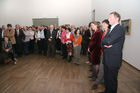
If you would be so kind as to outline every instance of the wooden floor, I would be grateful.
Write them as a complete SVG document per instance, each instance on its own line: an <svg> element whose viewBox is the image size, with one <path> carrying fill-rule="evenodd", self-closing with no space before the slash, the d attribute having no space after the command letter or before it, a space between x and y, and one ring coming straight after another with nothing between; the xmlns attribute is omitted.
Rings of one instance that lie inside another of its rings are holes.
<svg viewBox="0 0 140 93"><path fill-rule="evenodd" d="M100 85L98 90L92 91L90 90L92 85L95 82L90 82L88 78L88 77L90 73L89 70L88 72L89 66L84 62L87 61L87 57L82 56L82 64L79 66L77 66L72 63L67 63L67 61L63 60L62 60L61 56L58 55L54 58L50 58L43 56L38 55L36 54L32 54L34 55L25 56L21 58L18 59L17 65L9 64L4 65L0 65L0 93L96 93L99 91L103 91L104 87ZM119 80L118 78L119 84L118 93L140 93L140 72L139 72L128 65L128 64L124 63L120 71L119 76Z"/></svg>

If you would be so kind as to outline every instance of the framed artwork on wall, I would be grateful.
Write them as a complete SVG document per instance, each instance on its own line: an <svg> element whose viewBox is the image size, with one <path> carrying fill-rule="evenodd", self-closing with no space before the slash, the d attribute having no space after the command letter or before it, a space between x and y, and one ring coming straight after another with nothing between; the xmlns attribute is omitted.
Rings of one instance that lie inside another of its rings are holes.
<svg viewBox="0 0 140 93"><path fill-rule="evenodd" d="M125 20L121 20L121 24L124 28L126 32L124 32L128 35L130 35L131 29L131 19L127 19Z"/></svg>

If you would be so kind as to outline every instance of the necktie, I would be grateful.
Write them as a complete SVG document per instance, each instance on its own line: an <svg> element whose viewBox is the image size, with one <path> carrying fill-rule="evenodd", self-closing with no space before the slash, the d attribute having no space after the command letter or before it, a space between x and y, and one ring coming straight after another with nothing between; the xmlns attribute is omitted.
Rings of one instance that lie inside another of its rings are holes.
<svg viewBox="0 0 140 93"><path fill-rule="evenodd" d="M17 36L19 36L19 30L17 30Z"/></svg>

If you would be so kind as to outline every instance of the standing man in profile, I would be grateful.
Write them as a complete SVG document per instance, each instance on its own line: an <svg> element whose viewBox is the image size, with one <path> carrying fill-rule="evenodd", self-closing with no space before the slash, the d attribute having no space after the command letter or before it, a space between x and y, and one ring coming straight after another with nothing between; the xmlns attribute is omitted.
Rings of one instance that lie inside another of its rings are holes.
<svg viewBox="0 0 140 93"><path fill-rule="evenodd" d="M125 31L123 27L119 24L120 18L121 18L119 13L115 12L111 12L113 13L110 13L109 17L108 21L109 19L109 23L111 26L110 32L109 30L107 34L102 40L102 47L104 50L103 62L104 64L104 78L105 88L105 92L100 92L103 93L117 93L117 89L118 83L117 79L119 70L121 66L122 62L122 52L123 46L125 39Z"/></svg>

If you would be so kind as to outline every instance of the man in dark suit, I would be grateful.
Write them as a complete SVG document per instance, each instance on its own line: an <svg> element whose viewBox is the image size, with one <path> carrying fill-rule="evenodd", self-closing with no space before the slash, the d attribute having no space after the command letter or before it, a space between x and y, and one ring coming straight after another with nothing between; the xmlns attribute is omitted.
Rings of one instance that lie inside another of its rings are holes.
<svg viewBox="0 0 140 93"><path fill-rule="evenodd" d="M88 47L89 43L91 39L92 34L91 25L91 21L89 24L89 28L90 29L86 30L85 35L85 43L86 41L85 47L87 50L85 51L88 51ZM88 59L90 63L90 53L88 52Z"/></svg>
<svg viewBox="0 0 140 93"><path fill-rule="evenodd" d="M48 47L48 56L54 57L56 52L56 45L55 47L56 43L56 37L57 33L54 29L54 26L52 25L51 24L47 33Z"/></svg>
<svg viewBox="0 0 140 93"><path fill-rule="evenodd" d="M2 41L4 41L4 31L6 30L5 25L2 25L2 28L0 28L0 54L2 51L1 52L2 49Z"/></svg>
<svg viewBox="0 0 140 93"><path fill-rule="evenodd" d="M20 30L19 25L16 25L15 33L16 45L16 49L15 49L18 57L21 57L23 53L23 40L25 39L25 35L21 29Z"/></svg>
<svg viewBox="0 0 140 93"><path fill-rule="evenodd" d="M2 29L0 27L0 52L1 54L2 46Z"/></svg>
<svg viewBox="0 0 140 93"><path fill-rule="evenodd" d="M125 38L125 31L123 27L119 24L120 19L120 15L116 12L112 12L111 14L110 12L109 18L109 22L111 26L111 28L103 39L102 42L102 47L104 50L103 62L104 66L104 78L105 88L105 92L102 93L117 93L117 87L118 83L117 79L118 75L118 72L121 66L122 62L122 51Z"/></svg>

